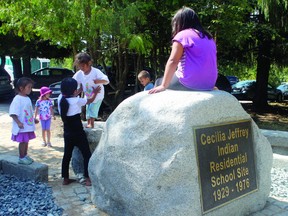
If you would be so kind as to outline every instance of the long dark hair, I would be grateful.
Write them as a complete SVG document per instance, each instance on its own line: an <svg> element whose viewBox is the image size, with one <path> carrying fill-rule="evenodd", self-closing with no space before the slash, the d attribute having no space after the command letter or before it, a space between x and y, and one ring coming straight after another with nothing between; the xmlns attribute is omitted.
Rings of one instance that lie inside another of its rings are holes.
<svg viewBox="0 0 288 216"><path fill-rule="evenodd" d="M61 83L61 89L62 97L60 101L61 118L64 123L66 122L67 113L69 108L69 104L67 100L67 98L73 97L74 95L75 90L77 90L77 85L78 85L76 80L72 78L68 77L70 78L64 78Z"/></svg>
<svg viewBox="0 0 288 216"><path fill-rule="evenodd" d="M205 36L209 39L212 39L212 35L207 31L205 30L201 24L199 19L196 13L193 9L187 7L183 7L183 8L177 11L173 18L171 23L172 27L172 37L173 37L179 32L183 30L191 28L196 30L200 33L197 34L202 38L206 37Z"/></svg>

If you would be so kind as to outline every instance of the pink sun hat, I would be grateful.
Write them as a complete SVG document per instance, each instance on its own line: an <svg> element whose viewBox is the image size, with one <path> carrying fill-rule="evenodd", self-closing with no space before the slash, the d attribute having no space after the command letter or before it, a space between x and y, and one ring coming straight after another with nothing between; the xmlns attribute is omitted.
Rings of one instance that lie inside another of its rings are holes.
<svg viewBox="0 0 288 216"><path fill-rule="evenodd" d="M40 97L44 97L43 96L52 92L53 91L49 89L51 88L44 86L42 88L41 86L40 93Z"/></svg>

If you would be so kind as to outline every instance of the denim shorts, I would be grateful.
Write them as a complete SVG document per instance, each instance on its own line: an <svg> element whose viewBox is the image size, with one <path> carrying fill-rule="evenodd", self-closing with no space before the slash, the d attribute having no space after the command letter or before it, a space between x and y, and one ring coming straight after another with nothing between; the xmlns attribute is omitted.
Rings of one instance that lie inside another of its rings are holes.
<svg viewBox="0 0 288 216"><path fill-rule="evenodd" d="M95 119L98 118L98 115L100 107L102 103L102 100L97 100L96 103L93 103L86 105L86 119L95 118Z"/></svg>

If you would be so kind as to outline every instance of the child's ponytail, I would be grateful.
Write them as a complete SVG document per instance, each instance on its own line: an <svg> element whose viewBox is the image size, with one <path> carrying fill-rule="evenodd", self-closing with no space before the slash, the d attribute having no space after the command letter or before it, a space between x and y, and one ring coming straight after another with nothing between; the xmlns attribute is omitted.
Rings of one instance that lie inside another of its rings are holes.
<svg viewBox="0 0 288 216"><path fill-rule="evenodd" d="M66 98L73 97L75 92L77 89L77 81L74 79L70 77L68 78L64 78L61 83L61 89L62 97L60 101L60 108L61 118L64 123L66 122L67 118L67 113L69 108L69 104Z"/></svg>
<svg viewBox="0 0 288 216"><path fill-rule="evenodd" d="M61 118L64 124L65 123L66 123L68 108L69 110L69 104L65 96L62 96L61 100L60 101L61 117Z"/></svg>

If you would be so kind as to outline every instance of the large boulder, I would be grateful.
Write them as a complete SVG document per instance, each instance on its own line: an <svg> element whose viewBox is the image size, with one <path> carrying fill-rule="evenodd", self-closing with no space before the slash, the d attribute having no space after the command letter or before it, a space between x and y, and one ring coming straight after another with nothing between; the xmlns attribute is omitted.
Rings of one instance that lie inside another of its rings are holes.
<svg viewBox="0 0 288 216"><path fill-rule="evenodd" d="M167 91L151 95L142 92L128 98L119 105L106 121L101 139L89 162L89 174L92 181L92 201L100 209L113 216L122 215L145 215L149 216L186 215L196 216L204 214L208 216L221 216L225 215L242 216L263 208L270 191L270 172L272 164L272 152L270 144L260 131L257 126L233 96L223 91L209 91L205 92L187 91Z"/></svg>

